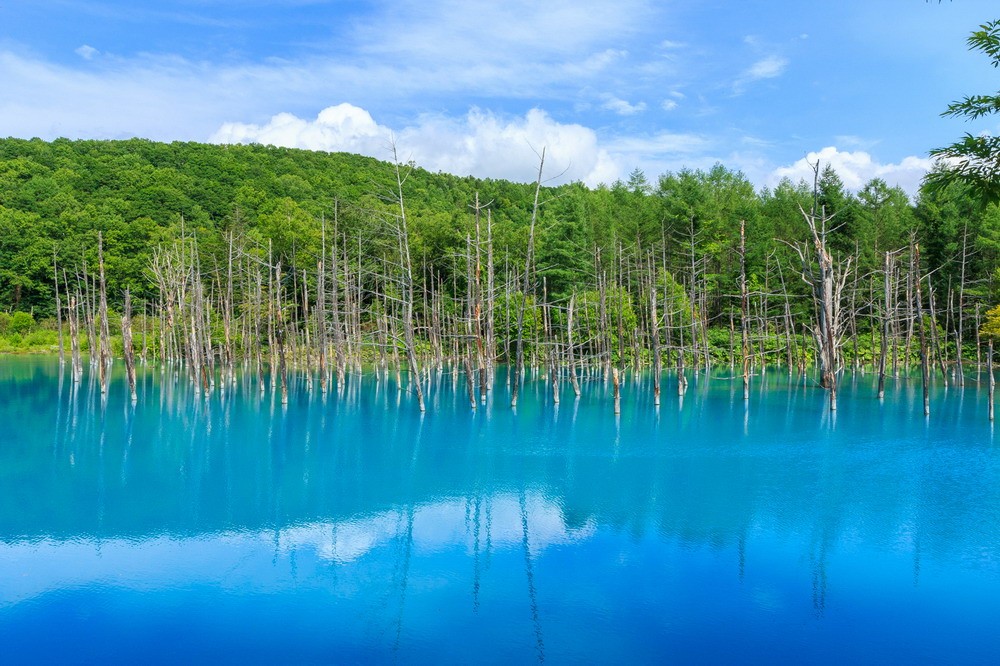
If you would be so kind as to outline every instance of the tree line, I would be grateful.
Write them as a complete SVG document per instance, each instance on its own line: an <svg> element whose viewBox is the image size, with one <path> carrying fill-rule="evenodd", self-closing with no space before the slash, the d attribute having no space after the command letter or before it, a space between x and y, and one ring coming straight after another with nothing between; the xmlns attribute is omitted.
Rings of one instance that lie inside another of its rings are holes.
<svg viewBox="0 0 1000 666"><path fill-rule="evenodd" d="M640 170L609 186L545 185L544 158L535 184L435 174L403 162L271 147L130 141L6 140L0 141L0 303L4 310L51 317L100 359L102 326L110 335L124 314L145 356L184 361L208 386L222 367L244 363L276 382L289 364L320 369L320 378L371 362L419 376L423 368L457 362L484 392L496 362L511 364L517 373L525 362L548 368L550 377L575 383L586 365L612 378L630 368L677 367L681 384L685 369L718 365L799 367L818 361L828 374L853 364L897 372L923 357L946 374L965 359L981 360L980 332L991 326L987 313L998 300L1000 215L960 182L922 189L916 200L876 178L853 194L830 166L818 165L813 182L783 182L758 192L743 174L723 167L666 173L651 183Z"/></svg>

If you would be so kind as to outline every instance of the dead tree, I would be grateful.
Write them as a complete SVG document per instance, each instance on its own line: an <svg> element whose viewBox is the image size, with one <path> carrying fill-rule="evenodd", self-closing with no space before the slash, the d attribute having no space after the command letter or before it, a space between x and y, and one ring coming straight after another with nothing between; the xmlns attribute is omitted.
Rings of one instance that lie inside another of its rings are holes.
<svg viewBox="0 0 1000 666"><path fill-rule="evenodd" d="M922 306L920 263L919 244L913 244L911 271L914 275L916 324L918 328L919 340L919 352L921 364L921 372L923 395L923 410L925 416L929 415L929 361ZM936 324L931 320L931 326Z"/></svg>
<svg viewBox="0 0 1000 666"><path fill-rule="evenodd" d="M942 352L942 348L939 339L937 328L937 321L935 303L934 292L929 273L927 279L929 306L930 325L931 341L941 374L945 388L948 382L947 378L946 361Z"/></svg>
<svg viewBox="0 0 1000 666"><path fill-rule="evenodd" d="M743 398L746 402L749 398L750 352L748 334L748 316L749 298L746 271L746 223L741 218L740 225L740 241L739 245L740 267L740 291L741 313L741 337L742 359L743 393Z"/></svg>
<svg viewBox="0 0 1000 666"><path fill-rule="evenodd" d="M957 365L955 377L956 384L959 386L964 386L963 348L964 336L964 295L966 275L966 268L968 260L967 243L968 245L968 225L966 224L963 230L963 237L958 298L958 307L956 321L956 361Z"/></svg>
<svg viewBox="0 0 1000 666"><path fill-rule="evenodd" d="M841 304L844 289L850 274L850 257L842 267L835 264L827 245L828 224L831 220L824 207L817 208L816 198L810 211L806 212L800 205L799 209L808 227L811 237L811 243L796 243L791 245L798 255L801 263L803 280L810 286L816 320L812 328L813 337L816 343L820 368L820 385L829 391L831 411L837 409L837 375L841 358L840 352L843 336L844 313ZM819 163L814 166L815 177L818 181Z"/></svg>
<svg viewBox="0 0 1000 666"><path fill-rule="evenodd" d="M65 357L63 335L62 310L61 298L58 275L59 277L55 248L53 248L53 271L55 299L55 310L57 322L58 340L58 348L60 368L65 364Z"/></svg>
<svg viewBox="0 0 1000 666"><path fill-rule="evenodd" d="M567 316L567 354L568 368L570 380L575 396L579 397L581 393L580 387L576 371L576 364L574 352L573 329L573 318L576 295L574 290L569 302Z"/></svg>
<svg viewBox="0 0 1000 666"><path fill-rule="evenodd" d="M326 317L325 306L326 300L324 259L326 251L326 233L325 218L321 218L321 244L320 257L317 262L317 288L315 312L316 318L316 333L318 353L318 367L320 390L323 395L327 392L327 362Z"/></svg>
<svg viewBox="0 0 1000 666"><path fill-rule="evenodd" d="M98 356L100 385L102 394L107 392L111 360L111 348L108 316L109 312L107 298L102 233L98 232L99 287L99 295L100 301L98 315L100 319L99 349Z"/></svg>
<svg viewBox="0 0 1000 666"><path fill-rule="evenodd" d="M132 312L130 291L126 288L124 300L124 305L121 323L123 354L125 364L127 381L131 400L133 403L137 401L136 386L136 377L133 342L131 319Z"/></svg>
<svg viewBox="0 0 1000 666"><path fill-rule="evenodd" d="M991 337L988 343L987 357L988 375L988 417L991 422L994 420L994 403L995 381L993 367L993 341Z"/></svg>
<svg viewBox="0 0 1000 666"><path fill-rule="evenodd" d="M659 340L659 314L657 306L657 297L656 262L651 260L649 269L650 279L650 335L652 359L653 388L654 406L659 406L661 399L661 376L662 370Z"/></svg>
<svg viewBox="0 0 1000 666"><path fill-rule="evenodd" d="M403 194L404 177L400 165L395 144L392 147L396 186L396 193L399 212L397 219L397 238L402 281L401 290L403 317L403 331L405 351L410 374L410 382L416 394L419 412L425 412L425 405L419 365L416 353L413 312L414 306L414 282L409 243L408 226Z"/></svg>
<svg viewBox="0 0 1000 666"><path fill-rule="evenodd" d="M517 316L515 355L515 363L512 381L512 388L511 407L517 407L519 388L524 365L523 336L524 315L527 302L529 289L534 247L534 238L539 206L539 199L545 155L545 148L543 147L540 157L539 171L536 183L532 213L530 221L521 296Z"/></svg>
<svg viewBox="0 0 1000 666"><path fill-rule="evenodd" d="M886 251L884 255L884 297L882 317L882 332L880 344L880 353L878 367L878 384L877 395L880 400L884 398L889 336L891 329L891 315L893 311L891 299L892 290L893 260L893 253Z"/></svg>
<svg viewBox="0 0 1000 666"><path fill-rule="evenodd" d="M78 306L79 298L79 291L74 294L69 292L69 285L66 274L64 269L64 276L63 284L67 291L68 310L67 315L68 320L71 351L71 362L73 379L74 383L79 383L82 376L82 368L80 336L79 310Z"/></svg>

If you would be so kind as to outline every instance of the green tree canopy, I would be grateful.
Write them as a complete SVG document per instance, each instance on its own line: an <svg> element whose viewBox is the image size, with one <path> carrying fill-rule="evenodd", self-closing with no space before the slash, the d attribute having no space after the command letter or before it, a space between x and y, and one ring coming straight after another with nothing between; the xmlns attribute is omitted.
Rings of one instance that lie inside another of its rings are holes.
<svg viewBox="0 0 1000 666"><path fill-rule="evenodd" d="M987 134L973 135L967 132L962 138L948 146L932 150L931 155L939 159L943 168L934 170L927 178L933 186L944 186L948 184L958 182L968 185L976 196L984 202L1000 201L1000 137ZM1000 91L992 94L968 96L949 105L943 116L974 120L1000 112ZM1000 19L983 24L969 36L967 43L970 49L985 52L994 68L1000 68Z"/></svg>

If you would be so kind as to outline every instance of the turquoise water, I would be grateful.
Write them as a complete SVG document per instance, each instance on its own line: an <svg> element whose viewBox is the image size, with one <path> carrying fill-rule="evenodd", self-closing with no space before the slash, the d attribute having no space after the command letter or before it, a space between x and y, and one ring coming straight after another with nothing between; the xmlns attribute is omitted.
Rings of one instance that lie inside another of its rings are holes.
<svg viewBox="0 0 1000 666"><path fill-rule="evenodd" d="M490 407L473 412L447 375L431 389L427 414L419 416L411 396L369 375L326 397L294 385L287 407L247 383L205 401L171 371L141 370L138 403L132 407L119 374L104 400L88 376L76 387L52 359L0 358L0 662L156 662L643 663L997 663L1000 643L1000 454L978 385L933 390L931 417L923 418L918 380L891 384L883 404L874 399L874 376L847 376L835 417L827 411L823 391L777 372L756 378L746 406L739 381L699 376L681 402L668 376L660 409L654 409L648 387L626 381L619 418L603 383L590 381L577 401L567 385L557 409L541 381L528 381L515 414L501 382Z"/></svg>

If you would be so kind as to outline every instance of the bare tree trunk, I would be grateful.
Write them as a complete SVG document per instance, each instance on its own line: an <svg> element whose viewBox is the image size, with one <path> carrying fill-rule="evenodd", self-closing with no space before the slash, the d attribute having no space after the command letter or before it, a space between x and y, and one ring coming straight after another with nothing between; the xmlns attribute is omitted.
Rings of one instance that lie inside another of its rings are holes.
<svg viewBox="0 0 1000 666"><path fill-rule="evenodd" d="M322 223L322 236L320 258L317 263L317 288L315 314L316 318L316 331L318 354L318 369L321 395L327 393L327 350L326 327L326 315L325 308L326 298L324 258L326 253L325 230L325 219Z"/></svg>
<svg viewBox="0 0 1000 666"><path fill-rule="evenodd" d="M417 398L418 408L421 413L426 410L421 379L420 368L416 354L414 332L413 312L414 300L414 283L408 233L408 226L403 194L403 180L395 145L393 145L393 158L395 170L399 209L398 230L397 236L402 264L403 280L403 329L405 350L413 388Z"/></svg>
<svg viewBox="0 0 1000 666"><path fill-rule="evenodd" d="M929 401L929 365L925 332L923 319L920 269L919 244L914 244L913 249L912 268L910 269L914 272L916 325L918 327L923 395L923 410L925 416L930 414Z"/></svg>
<svg viewBox="0 0 1000 666"><path fill-rule="evenodd" d="M567 322L567 350L570 381L574 392L575 396L579 397L581 392L576 370L576 363L574 353L573 328L573 322L574 308L576 296L575 291L570 299L568 307Z"/></svg>
<svg viewBox="0 0 1000 666"><path fill-rule="evenodd" d="M743 400L748 402L749 396L750 354L748 334L748 315L749 299L746 272L746 251L745 242L746 238L745 227L745 220L740 221L740 241L739 245L740 267L741 332L742 367L743 383Z"/></svg>
<svg viewBox="0 0 1000 666"><path fill-rule="evenodd" d="M650 336L652 357L653 391L653 398L654 406L659 406L661 401L661 376L662 372L659 339L659 315L657 307L657 296L658 292L657 285L655 261L651 261L649 269L650 291Z"/></svg>
<svg viewBox="0 0 1000 666"><path fill-rule="evenodd" d="M981 342L980 329L981 325L980 314L980 304L976 302L975 313L975 342L977 354L977 379L982 367L981 350Z"/></svg>
<svg viewBox="0 0 1000 666"><path fill-rule="evenodd" d="M620 393L620 384L619 371L617 366L612 366L611 373L613 389L614 415L620 414L621 409L620 400L621 402Z"/></svg>
<svg viewBox="0 0 1000 666"><path fill-rule="evenodd" d="M993 341L991 337L988 343L987 359L988 379L988 417L991 422L994 420L994 402L995 382L993 366Z"/></svg>
<svg viewBox="0 0 1000 666"><path fill-rule="evenodd" d="M462 356L464 365L469 400L471 409L475 410L477 405L475 394L475 379L473 365L473 357L479 358L476 349L482 346L478 335L477 304L475 293L475 287L471 236L467 233L466 240L466 285L465 352Z"/></svg>
<svg viewBox="0 0 1000 666"><path fill-rule="evenodd" d="M696 282L697 284L697 274L695 249L696 247L696 234L694 225L695 219L692 217L689 222L690 235L689 242L690 264L690 284L689 303L691 310L690 333L691 347L693 356L692 363L692 367L697 371L698 360L696 351L698 346L697 324L699 319L697 304L698 304ZM686 379L684 383L686 389Z"/></svg>
<svg viewBox="0 0 1000 666"><path fill-rule="evenodd" d="M98 231L99 283L99 294L100 302L98 315L100 319L100 328L98 361L99 375L102 395L107 392L111 360L110 335L109 328L105 273L103 253L103 242L102 233Z"/></svg>
<svg viewBox="0 0 1000 666"><path fill-rule="evenodd" d="M335 234L334 246L331 250L331 283L332 319L334 351L334 358L336 373L337 389L343 388L347 359L347 351L345 343L345 337L342 327L339 296L340 288L338 261L338 254L336 246L336 216L335 219ZM350 300L348 296L345 300L345 306L350 308ZM349 288L345 290L345 295L349 294ZM349 281L345 281L349 286Z"/></svg>
<svg viewBox="0 0 1000 666"><path fill-rule="evenodd" d="M278 355L278 372L280 384L281 401L283 405L288 403L288 385L286 351L286 327L281 296L282 289L281 270L281 264L280 259L275 268L275 337Z"/></svg>
<svg viewBox="0 0 1000 666"><path fill-rule="evenodd" d="M78 295L69 294L68 285L64 271L64 285L67 289L67 294L69 306L68 315L71 352L72 371L74 383L78 383L81 379L83 370L82 366L81 353L79 315L79 300Z"/></svg>
<svg viewBox="0 0 1000 666"><path fill-rule="evenodd" d="M223 313L223 323L225 343L225 355L223 360L225 371L228 375L228 381L235 381L234 370L235 356L233 345L232 319L234 304L234 272L233 268L234 254L234 234L231 230L229 234L227 265L227 277L224 302L222 307Z"/></svg>
<svg viewBox="0 0 1000 666"><path fill-rule="evenodd" d="M957 325L956 356L957 367L956 374L956 384L963 387L965 382L964 376L963 357L964 329L964 293L967 261L968 257L967 252L968 230L966 223L964 230L963 237L961 267L958 295L958 304L956 321Z"/></svg>
<svg viewBox="0 0 1000 666"><path fill-rule="evenodd" d="M83 288L80 292L84 317L84 326L86 330L88 346L89 362L92 369L96 368L99 358L99 348L95 326L96 312L94 291L91 279L88 275L86 256L82 263L82 276Z"/></svg>
<svg viewBox="0 0 1000 666"><path fill-rule="evenodd" d="M685 394L688 382L685 373L685 359L684 336L684 326L679 327L679 345L677 359L677 369L676 367L678 386L678 395L682 396Z"/></svg>
<svg viewBox="0 0 1000 666"><path fill-rule="evenodd" d="M475 196L475 229L476 233L475 246L475 265L474 300L476 356L480 400L485 406L487 397L489 367L491 363L487 359L489 345L488 340L484 340L485 328L483 320L484 301L482 279L482 250L481 223L481 209L478 191Z"/></svg>
<svg viewBox="0 0 1000 666"><path fill-rule="evenodd" d="M129 289L126 287L124 302L124 306L121 325L124 362L125 362L127 381L131 400L134 404L137 400L136 385L136 376L132 335L131 316L131 297Z"/></svg>
<svg viewBox="0 0 1000 666"><path fill-rule="evenodd" d="M538 214L540 192L545 154L544 146L540 158L540 162L529 229L528 245L526 252L525 268L522 286L522 296L518 310L517 323L516 354L512 385L511 407L517 407L519 387L524 364L523 337L524 312L527 303L533 257L535 228Z"/></svg>
<svg viewBox="0 0 1000 666"><path fill-rule="evenodd" d="M931 339L935 355L937 359L943 382L946 388L948 384L946 367L942 352L937 329L936 311L935 306L934 291L929 274L927 278L929 302L929 308Z"/></svg>
<svg viewBox="0 0 1000 666"><path fill-rule="evenodd" d="M812 250L805 244L793 245L802 263L803 280L811 287L817 322L813 334L817 344L822 386L829 391L831 410L837 410L837 376L843 330L843 311L841 304L843 290L850 272L850 258L842 270L835 266L826 244L827 224L830 218L824 209L816 210L815 205L818 187L819 162L814 167L814 207L808 214L800 207L800 211L806 222L812 238Z"/></svg>
<svg viewBox="0 0 1000 666"><path fill-rule="evenodd" d="M886 369L888 349L888 339L890 332L891 295L892 257L891 253L886 251L884 257L884 295L882 331L878 372L878 386L877 393L880 400L884 398Z"/></svg>
<svg viewBox="0 0 1000 666"><path fill-rule="evenodd" d="M487 208L487 280L485 306L486 310L486 328L485 335L486 357L488 365L488 371L492 376L497 356L495 329L495 279L492 231L492 221L491 210Z"/></svg>
<svg viewBox="0 0 1000 666"><path fill-rule="evenodd" d="M55 310L57 322L58 340L58 350L60 367L64 366L65 360L63 333L62 310L61 296L58 279L59 275L55 248L53 248L53 270L54 282L55 304Z"/></svg>

